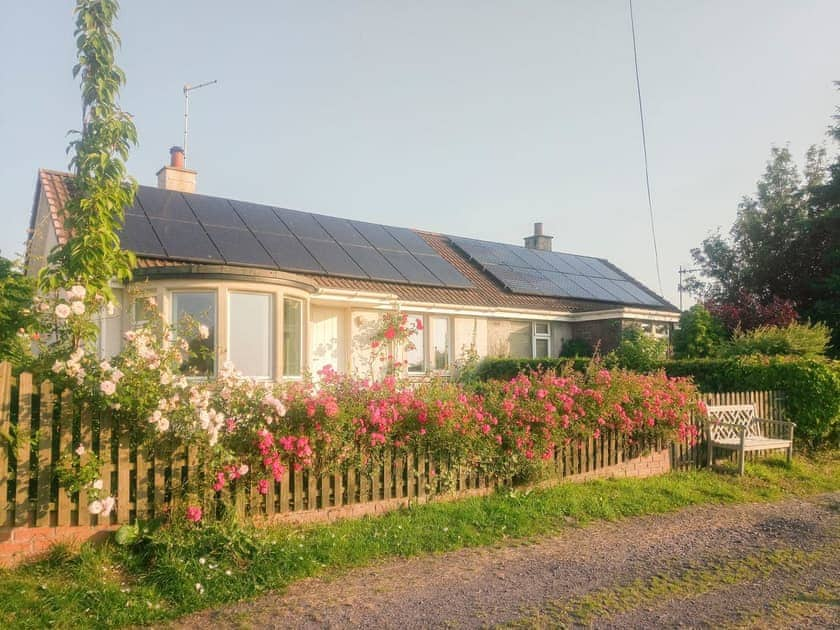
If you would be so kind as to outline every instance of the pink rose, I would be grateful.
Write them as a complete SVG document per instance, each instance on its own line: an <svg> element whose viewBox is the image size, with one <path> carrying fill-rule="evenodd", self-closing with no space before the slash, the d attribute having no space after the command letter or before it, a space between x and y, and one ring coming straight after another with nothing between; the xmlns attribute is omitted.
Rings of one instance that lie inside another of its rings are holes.
<svg viewBox="0 0 840 630"><path fill-rule="evenodd" d="M203 515L202 510L200 506L188 506L185 513L186 519L192 522L197 523L201 521Z"/></svg>

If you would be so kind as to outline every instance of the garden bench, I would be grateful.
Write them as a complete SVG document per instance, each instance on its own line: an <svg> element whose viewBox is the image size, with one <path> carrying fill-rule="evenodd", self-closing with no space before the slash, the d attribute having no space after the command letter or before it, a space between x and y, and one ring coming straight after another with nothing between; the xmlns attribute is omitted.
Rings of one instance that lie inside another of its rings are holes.
<svg viewBox="0 0 840 630"><path fill-rule="evenodd" d="M744 475L745 453L750 451L787 450L787 461L790 462L793 451L793 435L795 423L791 422L757 418L754 404L709 406L706 427L706 435L708 442L708 465L712 466L714 448L737 451L738 457L739 474Z"/></svg>

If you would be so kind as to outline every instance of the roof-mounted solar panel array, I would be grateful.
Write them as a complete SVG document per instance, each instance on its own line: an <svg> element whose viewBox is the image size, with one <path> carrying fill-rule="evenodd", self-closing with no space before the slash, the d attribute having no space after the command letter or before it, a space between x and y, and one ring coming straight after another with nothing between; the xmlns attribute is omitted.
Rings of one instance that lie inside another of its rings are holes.
<svg viewBox="0 0 840 630"><path fill-rule="evenodd" d="M345 277L454 288L469 288L473 284L414 231L251 203L142 186L138 190L134 205L126 210L125 222L121 235L123 246L143 256L260 267Z"/></svg>
<svg viewBox="0 0 840 630"><path fill-rule="evenodd" d="M573 298L618 303L661 307L669 304L602 259L563 253L528 249L524 247L460 237L448 237L452 243L511 292L534 295Z"/></svg>

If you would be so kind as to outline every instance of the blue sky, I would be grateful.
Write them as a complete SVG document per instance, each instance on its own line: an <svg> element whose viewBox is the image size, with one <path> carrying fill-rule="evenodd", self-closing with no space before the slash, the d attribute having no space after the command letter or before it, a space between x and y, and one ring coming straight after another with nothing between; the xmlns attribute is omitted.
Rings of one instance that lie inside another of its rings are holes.
<svg viewBox="0 0 840 630"><path fill-rule="evenodd" d="M657 284L648 218L627 1L430 1L260 2L124 0L118 29L124 42L118 60L129 78L120 103L134 115L140 138L128 167L141 184L153 184L171 145L183 142L183 84L218 79L219 84L193 94L188 166L198 170L198 191L365 220L519 244L536 220L544 223L556 250L606 257L656 290ZM638 1L634 3L655 215L665 296L676 302L677 266L691 263L689 250L714 228L731 226L740 197L753 191L772 146L787 144L799 158L811 143L827 142L825 132L840 95L831 82L840 79L840 3L835 0ZM30 0L9 5L0 32L6 59L0 70L4 98L0 114L1 254L22 252L38 167L66 169L66 131L79 125L79 91L70 74L75 58L71 1Z"/></svg>

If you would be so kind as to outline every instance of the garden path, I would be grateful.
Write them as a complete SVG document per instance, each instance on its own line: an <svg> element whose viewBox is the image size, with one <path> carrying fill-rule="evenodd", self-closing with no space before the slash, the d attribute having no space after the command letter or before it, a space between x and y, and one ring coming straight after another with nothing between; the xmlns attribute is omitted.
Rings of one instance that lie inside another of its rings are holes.
<svg viewBox="0 0 840 630"><path fill-rule="evenodd" d="M806 499L791 499L775 503L693 507L674 513L570 527L552 537L409 559L396 559L334 575L300 581L285 591L183 619L171 627L260 628L473 628L503 625L523 628L582 626L618 628L665 627L840 627L840 491Z"/></svg>

